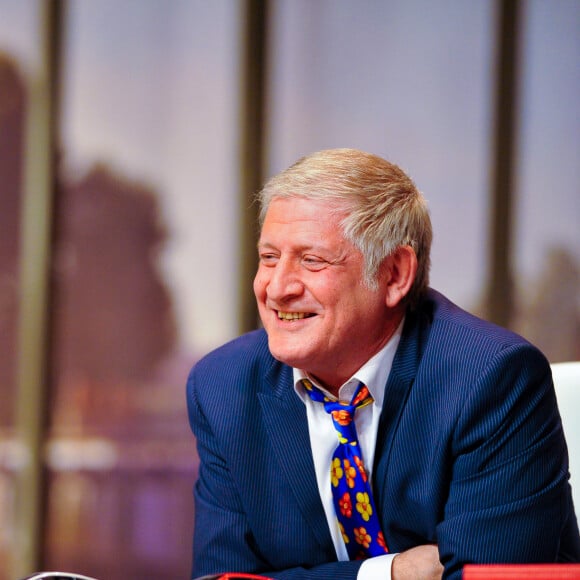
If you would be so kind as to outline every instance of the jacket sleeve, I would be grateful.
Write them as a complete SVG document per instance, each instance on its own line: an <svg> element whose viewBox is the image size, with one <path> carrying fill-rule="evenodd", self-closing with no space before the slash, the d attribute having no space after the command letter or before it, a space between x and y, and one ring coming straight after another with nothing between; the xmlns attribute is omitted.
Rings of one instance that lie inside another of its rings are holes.
<svg viewBox="0 0 580 580"><path fill-rule="evenodd" d="M540 352L529 345L512 345L497 354L469 391L456 425L453 440L450 488L443 518L437 529L437 540L446 578L460 578L463 564L492 562L513 563L553 562L558 559L573 561L580 556L580 544L568 480L567 451L548 363Z"/></svg>

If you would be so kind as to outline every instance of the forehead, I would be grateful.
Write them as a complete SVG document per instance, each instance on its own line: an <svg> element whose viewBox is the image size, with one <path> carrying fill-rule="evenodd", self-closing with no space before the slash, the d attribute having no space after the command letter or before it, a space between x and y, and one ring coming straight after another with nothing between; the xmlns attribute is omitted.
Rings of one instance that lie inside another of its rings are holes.
<svg viewBox="0 0 580 580"><path fill-rule="evenodd" d="M330 224L340 226L342 221L348 212L348 207L344 204L334 201L330 201L297 197L283 197L279 198L274 198L269 204L265 214L262 227L273 222L291 223L312 221L319 222L322 227L326 226Z"/></svg>
<svg viewBox="0 0 580 580"><path fill-rule="evenodd" d="M320 200L313 200L295 197L277 198L272 200L266 213L262 227L260 238L262 242L266 238L281 236L308 236L320 238L344 239L341 223L346 211L343 207Z"/></svg>

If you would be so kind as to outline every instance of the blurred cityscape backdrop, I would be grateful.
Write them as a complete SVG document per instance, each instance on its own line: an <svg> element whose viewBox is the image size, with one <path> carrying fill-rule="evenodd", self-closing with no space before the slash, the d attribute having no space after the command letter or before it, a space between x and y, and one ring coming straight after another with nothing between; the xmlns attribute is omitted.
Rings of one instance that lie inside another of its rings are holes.
<svg viewBox="0 0 580 580"><path fill-rule="evenodd" d="M263 180L310 151L331 147L356 147L382 155L407 169L429 201L435 230L432 283L466 309L515 329L542 348L552 362L580 359L580 112L580 3L575 0L360 0L168 0L0 0L0 580L14 580L37 569L68 569L109 580L175 580L189 577L193 523L192 489L197 469L195 444L188 428L184 391L188 369L205 352L257 324L250 287L256 226L251 196ZM44 142L50 150L44 181L36 170ZM506 184L497 183L504 157L509 168ZM30 336L39 342L38 352L29 349ZM43 102L52 106L42 121ZM38 279L26 273L37 267Z"/></svg>

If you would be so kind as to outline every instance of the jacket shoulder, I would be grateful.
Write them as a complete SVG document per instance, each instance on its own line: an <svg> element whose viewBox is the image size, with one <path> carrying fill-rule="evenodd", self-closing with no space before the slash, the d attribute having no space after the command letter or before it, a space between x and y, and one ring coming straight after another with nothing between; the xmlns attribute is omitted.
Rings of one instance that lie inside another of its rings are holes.
<svg viewBox="0 0 580 580"><path fill-rule="evenodd" d="M242 380L247 373L259 372L276 362L269 352L267 336L264 330L259 329L243 335L232 340L219 347L202 357L191 369L190 376L214 378L215 379L229 377L235 380Z"/></svg>
<svg viewBox="0 0 580 580"><path fill-rule="evenodd" d="M511 346L530 347L535 348L526 339L512 331L481 318L463 309L441 294L431 289L422 305L423 321L428 320L427 326L429 330L439 341L456 343L457 347L467 348L472 347L481 354L481 349L493 351Z"/></svg>

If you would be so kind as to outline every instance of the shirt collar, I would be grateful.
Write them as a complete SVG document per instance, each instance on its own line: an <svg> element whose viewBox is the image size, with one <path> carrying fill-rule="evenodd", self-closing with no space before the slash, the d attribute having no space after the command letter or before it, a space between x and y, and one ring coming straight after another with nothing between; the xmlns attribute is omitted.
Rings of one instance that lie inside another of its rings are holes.
<svg viewBox="0 0 580 580"><path fill-rule="evenodd" d="M403 318L397 329L383 348L372 357L347 381L339 388L339 398L343 400L349 400L359 382L363 382L368 388L374 400L376 406L382 409L384 397L384 391L394 358L402 333L404 322ZM331 394L302 369L293 368L294 389L298 396L305 402L310 399L305 392L300 380L307 378L311 381L326 394Z"/></svg>

